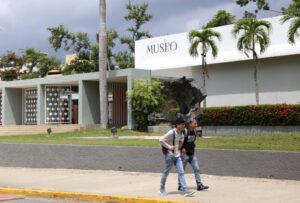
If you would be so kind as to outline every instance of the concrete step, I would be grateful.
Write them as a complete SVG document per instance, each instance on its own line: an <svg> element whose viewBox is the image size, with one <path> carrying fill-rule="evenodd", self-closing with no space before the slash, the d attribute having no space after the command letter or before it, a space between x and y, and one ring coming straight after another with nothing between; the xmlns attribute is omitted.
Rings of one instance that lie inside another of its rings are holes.
<svg viewBox="0 0 300 203"><path fill-rule="evenodd" d="M51 132L54 133L70 132L79 131L86 129L86 126L81 124L60 124L58 125L8 125L0 126L0 136L11 135L19 135L38 134L47 134L47 129L51 128Z"/></svg>

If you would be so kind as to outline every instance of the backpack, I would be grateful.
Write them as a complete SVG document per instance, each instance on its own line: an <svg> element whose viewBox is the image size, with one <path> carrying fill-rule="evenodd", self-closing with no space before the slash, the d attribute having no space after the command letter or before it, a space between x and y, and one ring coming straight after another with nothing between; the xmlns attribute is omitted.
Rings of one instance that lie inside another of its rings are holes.
<svg viewBox="0 0 300 203"><path fill-rule="evenodd" d="M162 151L163 155L166 155L167 154L169 149L165 147L162 145ZM175 144L175 132L173 129L173 147Z"/></svg>

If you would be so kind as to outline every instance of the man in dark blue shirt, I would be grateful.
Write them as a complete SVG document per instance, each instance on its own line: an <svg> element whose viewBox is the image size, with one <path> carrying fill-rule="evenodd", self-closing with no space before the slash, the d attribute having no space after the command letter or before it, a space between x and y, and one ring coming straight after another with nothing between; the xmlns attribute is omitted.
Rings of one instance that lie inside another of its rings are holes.
<svg viewBox="0 0 300 203"><path fill-rule="evenodd" d="M195 129L197 128L197 121L194 119L188 122L187 127L184 131L184 141L181 150L181 158L183 163L184 169L185 170L187 163L190 163L193 169L197 186L197 190L204 190L209 188L209 187L204 185L201 181L200 172L200 168L198 163L197 158L194 154L196 145L195 146L196 137L196 133ZM182 190L182 187L179 182L178 190Z"/></svg>

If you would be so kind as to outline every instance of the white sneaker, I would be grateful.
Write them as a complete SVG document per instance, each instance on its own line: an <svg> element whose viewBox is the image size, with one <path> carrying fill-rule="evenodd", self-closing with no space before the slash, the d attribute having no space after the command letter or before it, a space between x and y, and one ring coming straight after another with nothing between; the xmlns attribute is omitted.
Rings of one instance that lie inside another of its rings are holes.
<svg viewBox="0 0 300 203"><path fill-rule="evenodd" d="M169 195L168 194L165 190L166 189L160 189L160 192L159 190L160 195L165 196Z"/></svg>
<svg viewBox="0 0 300 203"><path fill-rule="evenodd" d="M192 191L188 190L186 192L185 190L183 196L185 197L189 197L193 195L195 192L196 191Z"/></svg>

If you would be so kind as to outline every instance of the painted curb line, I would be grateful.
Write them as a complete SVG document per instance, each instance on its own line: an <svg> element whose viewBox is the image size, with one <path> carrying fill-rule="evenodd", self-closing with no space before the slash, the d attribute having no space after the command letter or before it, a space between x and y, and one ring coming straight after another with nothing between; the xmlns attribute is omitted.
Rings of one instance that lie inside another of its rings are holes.
<svg viewBox="0 0 300 203"><path fill-rule="evenodd" d="M73 192L65 192L59 191L45 190L29 189L7 188L0 188L0 193L3 194L8 194L21 195L35 197L49 198L62 199L76 200L81 201L113 201L117 203L119 202L136 203L195 203L195 201L172 200L153 198L136 197L112 195L95 194L91 193ZM198 202L196 203L200 203L202 202Z"/></svg>

